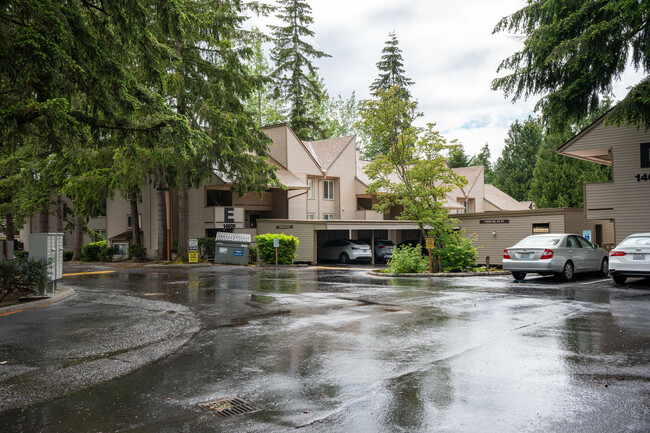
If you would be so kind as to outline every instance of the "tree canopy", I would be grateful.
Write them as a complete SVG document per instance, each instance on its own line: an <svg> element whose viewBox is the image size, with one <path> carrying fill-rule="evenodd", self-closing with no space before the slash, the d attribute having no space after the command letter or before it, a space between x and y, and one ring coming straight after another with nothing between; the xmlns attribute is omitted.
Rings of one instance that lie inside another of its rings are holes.
<svg viewBox="0 0 650 433"><path fill-rule="evenodd" d="M536 106L542 111L546 123L560 130L598 110L599 102L603 95L611 94L614 83L631 63L635 70L650 74L650 2L646 0L580 0L568 2L563 0L528 0L526 6L513 14L502 19L495 28L494 32L506 31L520 33L524 38L524 45L522 49L503 61L496 72L511 71L508 75L497 78L492 82L493 89L500 89L515 100L533 95L543 95ZM609 122L630 124L648 129L650 125L650 77L646 76L641 82L631 88L626 97L609 115Z"/></svg>
<svg viewBox="0 0 650 433"><path fill-rule="evenodd" d="M296 0L280 0L281 11L277 16L286 24L282 26L269 26L272 30L275 44L271 54L272 59L275 65L272 75L275 80L275 97L284 98L290 103L289 124L298 136L304 140L309 140L322 137L322 124L320 119L310 116L309 109L311 101L320 102L321 94L318 83L317 67L313 65L312 60L331 56L313 47L306 39L314 36L314 32L308 26L314 22L311 16L311 8L306 1Z"/></svg>
<svg viewBox="0 0 650 433"><path fill-rule="evenodd" d="M382 55L381 59L376 65L380 73L377 79L371 84L370 89L373 94L377 95L380 90L388 91L394 87L400 88L399 95L407 99L411 97L410 91L406 89L414 83L411 79L407 78L405 74L401 49L398 47L399 43L395 32L389 32L389 40L385 41L385 46L382 51Z"/></svg>

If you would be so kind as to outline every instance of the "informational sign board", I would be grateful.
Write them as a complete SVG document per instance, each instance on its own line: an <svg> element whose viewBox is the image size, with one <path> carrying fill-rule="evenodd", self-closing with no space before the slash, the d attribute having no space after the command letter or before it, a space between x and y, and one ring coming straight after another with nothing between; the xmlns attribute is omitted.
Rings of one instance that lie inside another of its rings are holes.
<svg viewBox="0 0 650 433"><path fill-rule="evenodd" d="M189 239L189 250L192 251L198 251L199 248L198 243L198 239Z"/></svg>
<svg viewBox="0 0 650 433"><path fill-rule="evenodd" d="M435 247L435 237L427 237L426 240L426 249L434 249Z"/></svg>
<svg viewBox="0 0 650 433"><path fill-rule="evenodd" d="M244 207L214 207L214 218L215 228L231 229L238 228L244 228Z"/></svg>
<svg viewBox="0 0 650 433"><path fill-rule="evenodd" d="M236 256L243 257L244 253L244 251L243 249L239 249L235 248L234 251L234 256Z"/></svg>
<svg viewBox="0 0 650 433"><path fill-rule="evenodd" d="M279 248L279 239L275 238L274 240L273 238L273 247L275 248Z"/></svg>
<svg viewBox="0 0 650 433"><path fill-rule="evenodd" d="M189 251L188 253L188 257L189 263L198 263L198 258L199 254L198 251Z"/></svg>
<svg viewBox="0 0 650 433"><path fill-rule="evenodd" d="M592 231L590 230L583 230L582 233L582 237L591 242L592 235Z"/></svg>

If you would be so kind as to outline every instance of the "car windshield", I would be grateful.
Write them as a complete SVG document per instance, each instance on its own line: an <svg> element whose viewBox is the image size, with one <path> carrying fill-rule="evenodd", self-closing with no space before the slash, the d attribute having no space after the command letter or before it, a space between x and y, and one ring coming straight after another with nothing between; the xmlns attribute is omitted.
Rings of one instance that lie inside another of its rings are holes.
<svg viewBox="0 0 650 433"><path fill-rule="evenodd" d="M520 242L515 245L517 247L552 247L558 245L561 239L561 236L530 236L520 241Z"/></svg>
<svg viewBox="0 0 650 433"><path fill-rule="evenodd" d="M650 247L650 236L640 236L638 237L629 237L622 241L619 247Z"/></svg>

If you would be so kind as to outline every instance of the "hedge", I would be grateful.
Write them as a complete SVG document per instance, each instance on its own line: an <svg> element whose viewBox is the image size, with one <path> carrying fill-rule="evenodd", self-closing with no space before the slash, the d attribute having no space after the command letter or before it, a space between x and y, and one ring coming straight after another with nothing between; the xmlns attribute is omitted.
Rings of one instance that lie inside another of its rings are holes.
<svg viewBox="0 0 650 433"><path fill-rule="evenodd" d="M275 264L275 249L273 246L273 239L279 239L278 258L278 264L288 265L293 263L299 241L296 237L283 234L264 234L256 236L257 252L258 258L268 264Z"/></svg>

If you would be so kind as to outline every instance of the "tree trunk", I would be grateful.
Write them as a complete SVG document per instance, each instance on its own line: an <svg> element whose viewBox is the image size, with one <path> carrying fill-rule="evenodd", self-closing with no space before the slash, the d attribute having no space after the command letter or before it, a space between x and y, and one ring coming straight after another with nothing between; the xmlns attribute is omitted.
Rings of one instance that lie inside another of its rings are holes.
<svg viewBox="0 0 650 433"><path fill-rule="evenodd" d="M39 213L39 233L48 233L49 231L49 212L46 210L44 210Z"/></svg>
<svg viewBox="0 0 650 433"><path fill-rule="evenodd" d="M167 215L166 192L163 188L164 184L162 170L158 168L157 175L156 195L157 201L158 240L158 249L156 259L159 260L170 259L167 255Z"/></svg>
<svg viewBox="0 0 650 433"><path fill-rule="evenodd" d="M11 242L13 243L15 239L15 233L14 218L13 213L8 213L5 215L6 229L6 240L8 243Z"/></svg>
<svg viewBox="0 0 650 433"><path fill-rule="evenodd" d="M182 182L178 190L179 205L178 206L179 218L178 222L179 226L177 254L184 261L188 261L189 237L189 221L188 223L189 215L188 190L188 184L186 176L183 176Z"/></svg>
<svg viewBox="0 0 650 433"><path fill-rule="evenodd" d="M75 216L75 237L73 255L73 260L77 261L81 260L81 251L83 243L83 219L79 216Z"/></svg>
<svg viewBox="0 0 650 433"><path fill-rule="evenodd" d="M57 196L56 218L56 229L57 233L63 233L64 231L64 218L63 201L61 196Z"/></svg>
<svg viewBox="0 0 650 433"><path fill-rule="evenodd" d="M130 203L131 213L132 245L141 245L140 230L140 226L139 221L137 192L131 192L129 197Z"/></svg>

